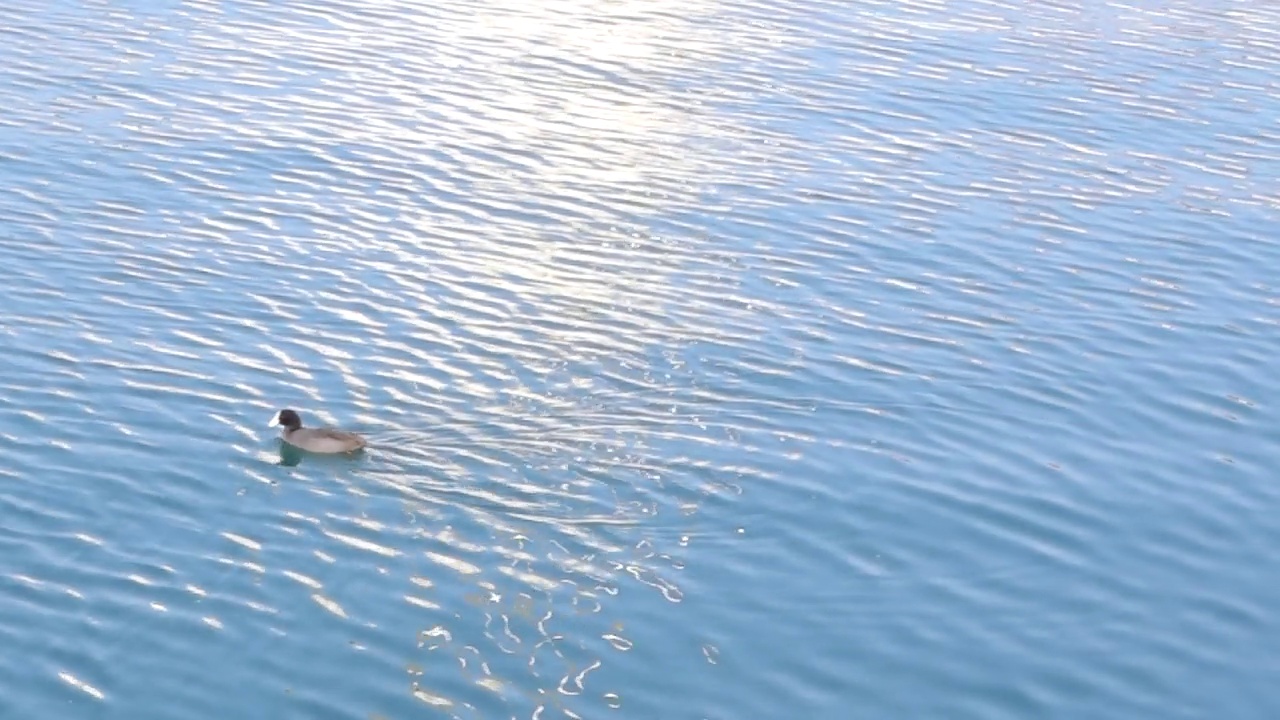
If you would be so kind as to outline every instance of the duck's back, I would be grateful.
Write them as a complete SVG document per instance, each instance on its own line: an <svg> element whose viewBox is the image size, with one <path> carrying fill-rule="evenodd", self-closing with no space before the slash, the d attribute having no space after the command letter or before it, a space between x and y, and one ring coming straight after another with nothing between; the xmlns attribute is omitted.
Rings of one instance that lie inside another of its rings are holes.
<svg viewBox="0 0 1280 720"><path fill-rule="evenodd" d="M329 428L300 428L286 434L284 438L290 444L311 452L326 453L350 452L364 448L367 443L365 439L355 433Z"/></svg>

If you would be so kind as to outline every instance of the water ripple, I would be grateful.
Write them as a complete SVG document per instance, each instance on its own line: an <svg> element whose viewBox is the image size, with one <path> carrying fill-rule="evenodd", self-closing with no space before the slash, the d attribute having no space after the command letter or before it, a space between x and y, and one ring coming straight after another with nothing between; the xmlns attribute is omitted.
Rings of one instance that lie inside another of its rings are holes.
<svg viewBox="0 0 1280 720"><path fill-rule="evenodd" d="M1276 178L1280 135L1259 118L1276 117L1277 17L1267 7L1097 4L748 2L346 4L324 2L43 5L21 0L0 10L0 192L4 376L0 383L0 528L4 698L24 717L76 702L136 714L234 707L285 715L576 717L671 714L673 696L688 717L1029 717L1272 716L1269 557L1276 540L1268 360L1275 355ZM372 447L359 459L291 458L262 426L283 405L367 433Z"/></svg>

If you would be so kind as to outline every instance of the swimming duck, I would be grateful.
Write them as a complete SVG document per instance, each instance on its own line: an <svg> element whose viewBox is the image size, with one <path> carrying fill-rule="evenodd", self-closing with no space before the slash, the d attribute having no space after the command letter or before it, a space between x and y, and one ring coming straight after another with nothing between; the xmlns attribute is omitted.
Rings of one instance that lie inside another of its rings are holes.
<svg viewBox="0 0 1280 720"><path fill-rule="evenodd" d="M367 442L363 437L351 432L330 428L303 428L301 419L298 413L291 409L281 409L269 422L268 427L283 426L282 439L290 445L310 452L331 454L355 452L365 447Z"/></svg>

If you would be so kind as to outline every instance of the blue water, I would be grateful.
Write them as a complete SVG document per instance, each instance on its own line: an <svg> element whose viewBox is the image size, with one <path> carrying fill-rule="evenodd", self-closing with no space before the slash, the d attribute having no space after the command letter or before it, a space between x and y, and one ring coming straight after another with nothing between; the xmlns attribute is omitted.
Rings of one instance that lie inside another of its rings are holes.
<svg viewBox="0 0 1280 720"><path fill-rule="evenodd" d="M1280 351L1280 13L1266 3L740 2L478 2L42 2L18 0L0 7L0 718L170 718L1271 718L1280 717L1280 558L1276 358ZM359 459L286 454L265 421L281 406L367 434L374 447Z"/></svg>

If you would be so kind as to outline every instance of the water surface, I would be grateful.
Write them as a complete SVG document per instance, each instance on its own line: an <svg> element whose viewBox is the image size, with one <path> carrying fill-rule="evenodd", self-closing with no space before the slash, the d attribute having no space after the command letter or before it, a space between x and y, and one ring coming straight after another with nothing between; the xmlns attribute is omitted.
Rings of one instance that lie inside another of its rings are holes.
<svg viewBox="0 0 1280 720"><path fill-rule="evenodd" d="M1275 718L1280 494L1273 483L1277 338L1280 16L1257 4L758 3L678 2L58 2L17 1L0 9L0 334L0 708L13 717L544 718ZM285 455L265 422L281 406L367 433L375 447L356 460Z"/></svg>

